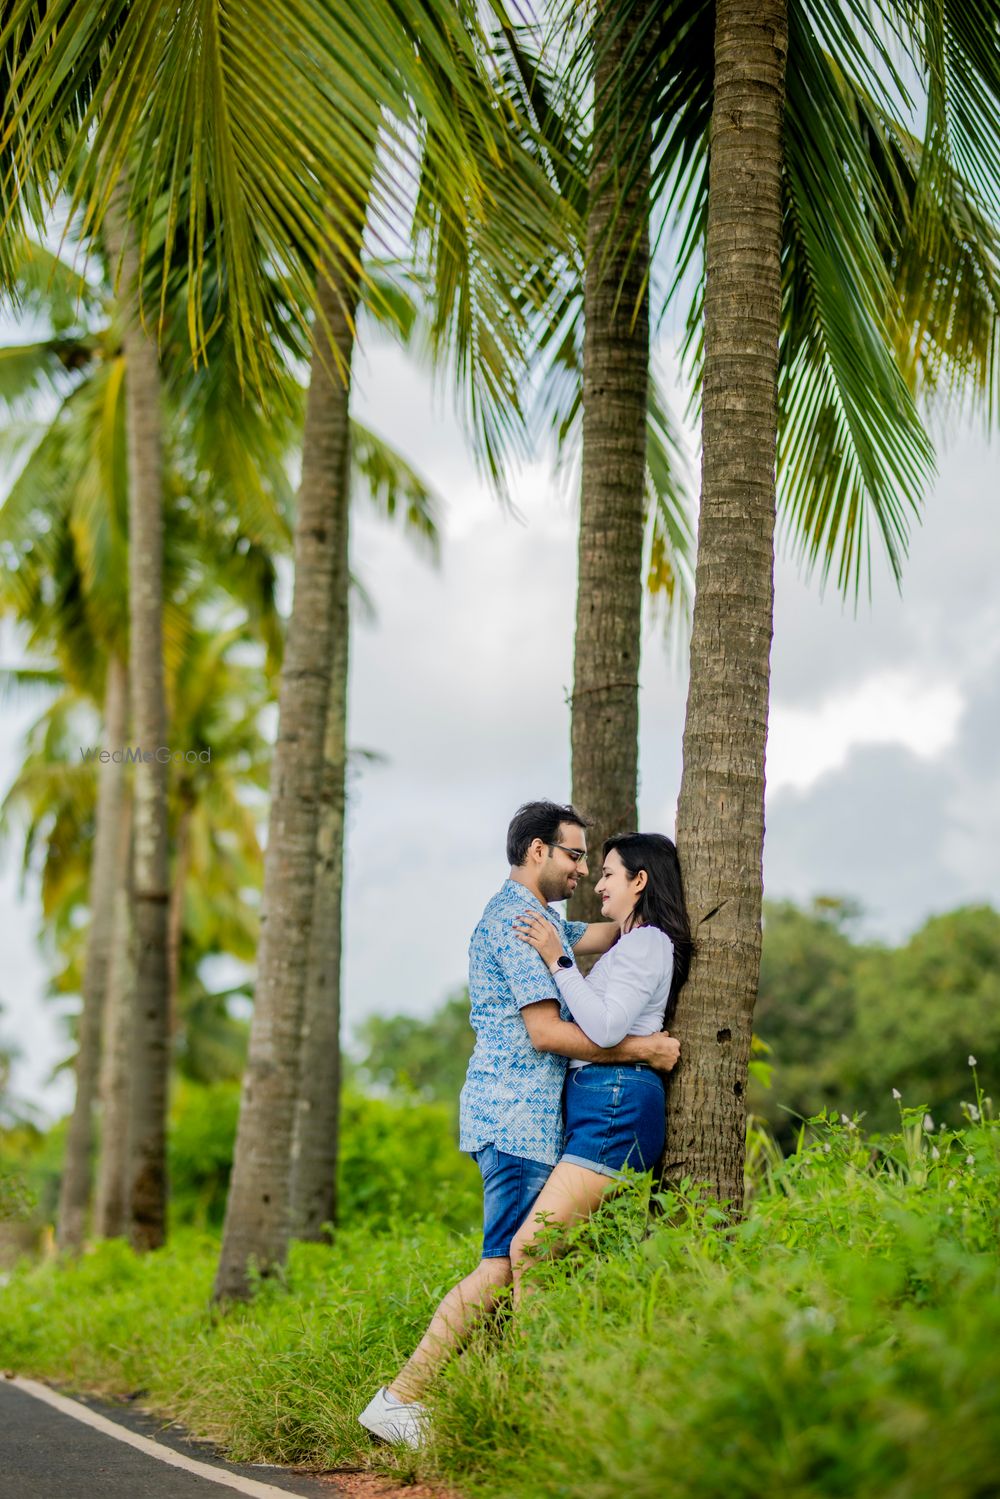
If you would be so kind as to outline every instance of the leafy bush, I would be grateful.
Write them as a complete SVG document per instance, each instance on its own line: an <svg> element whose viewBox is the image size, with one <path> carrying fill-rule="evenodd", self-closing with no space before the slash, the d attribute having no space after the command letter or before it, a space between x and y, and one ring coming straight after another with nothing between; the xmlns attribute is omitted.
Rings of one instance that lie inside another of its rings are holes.
<svg viewBox="0 0 1000 1499"><path fill-rule="evenodd" d="M765 1118L784 1148L793 1148L799 1117L809 1117L826 1108L863 1113L870 1128L891 1128L895 1117L892 1088L957 1124L961 1118L961 1103L969 1097L967 1056L1000 1054L1000 914L988 907L966 907L931 919L898 949L855 942L851 937L852 909L829 899L805 912L788 903L766 904L759 995L754 1022L756 1034L768 1045L772 1076L770 1092L751 1084L750 1101L753 1112Z"/></svg>
<svg viewBox="0 0 1000 1499"><path fill-rule="evenodd" d="M359 1027L357 1036L362 1055L357 1065L358 1077L367 1088L399 1096L412 1094L426 1101L443 1103L456 1115L459 1094L475 1038L471 1027L468 990L463 988L450 997L429 1017L419 1017L410 1015L370 1016Z"/></svg>
<svg viewBox="0 0 1000 1499"><path fill-rule="evenodd" d="M239 1111L240 1087L237 1082L227 1081L201 1086L184 1079L177 1079L174 1085L168 1141L168 1164L171 1226L192 1226L203 1229L223 1223Z"/></svg>
<svg viewBox="0 0 1000 1499"><path fill-rule="evenodd" d="M372 1233L395 1228L400 1222L431 1218L459 1231L469 1230L482 1220L480 1173L469 1157L459 1153L454 1136L452 1110L444 1104L375 1099L351 1092L344 1097L339 1172L339 1215L344 1224L364 1223Z"/></svg>

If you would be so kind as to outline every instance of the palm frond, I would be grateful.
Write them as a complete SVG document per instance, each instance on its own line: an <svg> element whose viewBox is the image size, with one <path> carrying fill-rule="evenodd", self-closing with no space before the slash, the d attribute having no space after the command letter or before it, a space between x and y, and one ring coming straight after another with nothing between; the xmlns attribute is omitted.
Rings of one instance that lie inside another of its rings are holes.
<svg viewBox="0 0 1000 1499"><path fill-rule="evenodd" d="M129 211L139 225L144 250L155 227L161 189L169 201L161 257L166 268L183 213L189 252L188 320L191 346L200 355L213 328L205 320L203 280L210 265L224 297L216 316L231 318L241 367L257 385L272 349L258 340L267 312L260 267L283 266L304 307L312 305L316 266L350 253L339 230L341 208L367 196L372 143L382 134L394 141L376 169L374 216L388 234L415 173L413 132L404 127L415 113L441 138L439 191L459 216L483 199L482 152L498 161L495 119L479 84L476 44L479 28L472 0L444 7L427 0L371 0L363 12L318 0L291 0L279 10L262 0L234 7L217 0L186 0L166 8L156 0L54 0L42 9L35 0L11 0L0 36L0 52L26 33L11 74L10 107L0 148L14 154L18 181L32 181L52 157L67 120L80 121L69 142L63 178L77 172L74 201L86 205L90 228L96 226L126 168L131 186Z"/></svg>
<svg viewBox="0 0 1000 1499"><path fill-rule="evenodd" d="M427 285L430 348L436 364L455 383L460 395L462 413L476 440L476 453L495 488L506 496L509 462L531 451L526 398L535 323L546 318L549 301L560 296L560 269L574 254L567 214L551 164L551 143L541 140L533 116L524 112L524 97L508 87L517 74L504 50L511 31L500 31L501 47L487 54L490 72L487 79L468 75L468 87L479 87L484 103L499 92L500 100L490 114L492 138L478 137L481 173L489 188L481 203L459 213L441 193L445 142L434 127L423 131L421 173L413 220L417 266ZM458 97L454 106L460 117L465 106Z"/></svg>
<svg viewBox="0 0 1000 1499"><path fill-rule="evenodd" d="M9 247L15 271L6 293L20 317L29 316L40 318L58 335L70 330L93 325L93 317L101 305L100 289L62 255L33 237L22 235L19 241Z"/></svg>
<svg viewBox="0 0 1000 1499"><path fill-rule="evenodd" d="M997 413L997 371L1000 352L1000 229L995 216L985 212L970 185L959 172L936 172L940 188L933 200L927 196L924 160L928 147L876 105L869 95L845 79L841 85L849 92L876 175L891 202L898 235L883 250L896 293L895 342L898 364L911 390L931 411L969 404L982 407L988 419Z"/></svg>
<svg viewBox="0 0 1000 1499"><path fill-rule="evenodd" d="M43 391L63 396L72 385L72 377L89 368L97 355L94 340L87 338L54 337L31 343L0 346L0 403L16 411Z"/></svg>
<svg viewBox="0 0 1000 1499"><path fill-rule="evenodd" d="M926 88L926 113L925 148L917 198L931 206L947 190L946 177L958 173L988 213L994 216L1000 211L1000 170L998 166L998 142L1000 138L1000 14L994 0L899 0L916 46Z"/></svg>
<svg viewBox="0 0 1000 1499"><path fill-rule="evenodd" d="M693 602L696 539L692 515L691 487L682 437L666 398L655 377L651 373L647 410L647 473L646 588L655 605L659 608L677 646L682 641Z"/></svg>
<svg viewBox="0 0 1000 1499"><path fill-rule="evenodd" d="M779 493L784 515L807 566L819 565L824 579L835 565L840 589L857 592L866 559L870 565L869 530L877 529L894 574L899 577L908 539L909 515L915 514L933 465L933 450L894 357L894 293L884 249L899 241L891 203L866 154L857 122L828 56L822 51L805 6L793 2L789 14L781 365L779 376Z"/></svg>
<svg viewBox="0 0 1000 1499"><path fill-rule="evenodd" d="M10 706L33 699L40 694L62 690L64 683L62 673L57 667L21 667L0 667L0 702Z"/></svg>
<svg viewBox="0 0 1000 1499"><path fill-rule="evenodd" d="M351 422L352 488L363 491L379 513L391 520L400 518L408 535L421 544L431 560L438 562L440 553L439 517L442 505L441 498L390 443L356 421Z"/></svg>

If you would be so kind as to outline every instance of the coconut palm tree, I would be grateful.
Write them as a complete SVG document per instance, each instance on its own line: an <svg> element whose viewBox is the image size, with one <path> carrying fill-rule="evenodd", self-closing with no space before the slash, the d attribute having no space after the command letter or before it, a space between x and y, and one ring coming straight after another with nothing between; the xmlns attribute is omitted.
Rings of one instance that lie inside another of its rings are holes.
<svg viewBox="0 0 1000 1499"><path fill-rule="evenodd" d="M270 700L268 681L259 664L238 659L254 643L242 628L221 633L194 626L181 677L170 684L182 723L194 729L212 727L215 776L203 761L170 765L170 812L174 827L186 816L188 886L179 900L184 922L178 935L181 981L172 1051L184 1071L201 1076L211 1071L202 1054L220 1045L220 1023L211 1003L227 997L208 994L198 972L203 959L223 955L248 964L254 955L262 855L258 838L259 803L266 780L268 748L261 717ZM73 742L99 721L92 703L65 687L27 733L24 759L2 806L6 829L16 822L24 829L25 859L32 859L41 871L46 942L61 962L52 979L53 993L76 994L88 962L91 935L78 919L87 906L92 870L91 837L99 798L94 766L73 753ZM125 1160L102 1112L102 1181L106 1161L118 1160L117 1192L125 1185ZM127 815L119 828L126 850L130 841ZM127 943L115 950L111 967L124 953L127 963ZM58 675L52 672L48 680L58 688ZM119 1219L117 1233L127 1226Z"/></svg>
<svg viewBox="0 0 1000 1499"><path fill-rule="evenodd" d="M508 195L493 195L482 170L514 160L496 120L495 100L481 85L485 35L473 0L444 6L432 0L372 0L361 29L352 6L309 0L292 10L265 0L235 9L218 1L186 0L166 11L143 0L37 6L37 0L10 0L0 29L5 88L0 139L6 215L34 209L54 176L73 185L74 205L87 207L88 227L96 231L125 169L133 162L126 213L160 268L144 285L150 311L161 310L179 239L189 256L188 331L195 355L202 356L220 320L230 328L239 370L263 391L267 366L280 373L281 355L261 334L274 312L268 268L281 267L297 327L307 338L317 297L316 267L342 253L340 204L370 197L374 233L392 235L407 213L424 131L434 133L440 171L434 197L455 224L482 213L487 200L513 241L523 239L524 225ZM372 167L370 141L381 137L385 145ZM309 170L288 171L289 163L309 163Z"/></svg>
<svg viewBox="0 0 1000 1499"><path fill-rule="evenodd" d="M55 392L62 403L21 434L23 466L0 514L0 540L9 552L10 608L34 626L34 647L57 650L77 685L86 691L103 669L103 654L124 650L126 629L118 580L125 566L127 543L124 420L127 364L119 347L115 297L108 281L82 282L65 262L37 246L26 246L18 285L24 306L53 325L53 337L0 350L0 394L19 409L41 391ZM164 365L167 401L167 488L171 519L166 622L168 682L181 737L205 739L205 724L189 721L192 701L212 707L214 673L194 662L194 619L208 608L217 619L216 640L228 640L218 590L226 590L267 646L272 672L281 658L281 637L275 622L273 550L287 550L290 498L284 465L301 414L302 394L290 369L279 392L281 418L245 401L224 348L206 369L194 371L182 356L173 364L170 354L182 344L168 321ZM389 516L400 513L415 534L434 537L432 497L413 470L374 433L359 427L355 443L353 484ZM175 865L168 914L168 973L178 974L182 904L197 784L181 777L173 794L183 807L171 815ZM114 1115L121 1088L121 1022L109 1018L106 1111ZM46 603L57 562L67 570L54 599L68 600L90 625L86 650L66 638L73 615ZM125 917L121 914L116 993L120 994L128 972ZM102 1166L101 1203L118 1193L119 1169ZM85 1157L66 1163L70 1179L89 1181ZM208 785L217 795L226 778L216 763ZM116 1207L100 1213L104 1226L119 1223ZM126 1133L118 1128L104 1136L115 1149ZM84 1092L77 1113L91 1118ZM397 310L405 317L405 299L396 296Z"/></svg>
<svg viewBox="0 0 1000 1499"><path fill-rule="evenodd" d="M152 633L146 640L159 661L161 624L159 540L137 552L153 563L148 589L137 580L130 623L124 616L119 580L138 550L126 541L137 525L133 500L140 480L125 454L135 448L135 431L130 429L137 360L159 393L159 360L139 331L122 331L107 259L96 246L95 263L104 270L104 284L89 282L58 256L25 241L15 288L29 310L46 314L55 336L32 344L6 347L0 355L4 398L17 406L46 384L63 399L54 416L34 431L36 440L4 506L1 531L17 565L9 604L33 625L36 645L45 641L70 661L77 685L89 687L88 670L103 671L102 651L108 662L109 697L116 714L106 722L110 749L125 744L124 705L116 662L136 659L136 597ZM98 1067L102 1001L107 980L106 935L110 931L116 881L111 878L122 799L123 763L102 767L107 789L96 836L95 893L100 892L91 929L97 957L88 967L77 1061L78 1087L63 1183L62 1244L78 1248L89 1194L93 1099ZM152 1247L162 1236L164 1220L162 1161L167 1059L165 970L153 962L153 982L147 983L138 964L133 1007L150 1022L148 1035L133 1025L133 1108L142 1114L125 1133L134 1147L130 1170L140 1189L126 1194L135 1212L132 1234L141 1247ZM137 803L145 786L157 835L144 846L159 861L166 861L166 826L160 827L159 797L165 792L166 767L153 757L137 765ZM136 928L140 950L153 954L166 933L166 909L155 888L139 906ZM167 577L170 599L165 617L173 668L186 630L175 578ZM58 560L66 573L56 595L63 609L40 606ZM79 630L73 633L73 607L82 614L93 636L81 664ZM163 732L144 737L136 720L140 748L165 742ZM159 454L159 411L145 410ZM46 515L50 545L39 545L34 533ZM155 868L136 864L132 883L144 872L147 886ZM273 424L275 442L287 435L287 425ZM144 785L155 767L155 786ZM157 507L161 480L154 484Z"/></svg>
<svg viewBox="0 0 1000 1499"><path fill-rule="evenodd" d="M778 478L783 509L806 565L834 572L845 591L859 587L873 534L879 534L898 577L910 511L916 508L931 461L931 446L917 414L915 397L990 390L997 342L997 237L981 186L991 178L975 157L985 145L966 100L960 97L954 114L964 156L964 176L935 167L933 130L923 144L898 123L904 105L887 51L869 20L847 18L791 0L782 222ZM707 129L712 110L715 7L701 0L659 8L660 35L649 53L656 78L648 89L641 42L622 47L629 22L639 28L649 12L639 1L619 8L602 39L602 10L595 9L577 75L589 85L603 56L616 56L634 99L645 97L648 112L625 131L607 82L596 91L591 139L601 143L601 103L615 122L620 199L644 165L649 131L655 142L651 206L664 220L678 262L671 270L671 296L695 287L688 319L688 359L701 379L704 282L695 273L707 219ZM578 223L588 216L575 115L574 67L540 66L512 45L524 105ZM743 1117L740 1096L732 1093L746 1058L714 1077L714 1050L704 1051L707 1078L693 1058L707 1036L718 1049L740 1028L719 1021L709 1003L703 1029L685 1049L691 1063L677 1074L672 1109L680 1175L692 1168L678 1141L693 1136L689 1108L722 1089ZM948 54L984 108L996 93L995 66L953 7L936 55ZM554 378L541 381L559 430L577 403L577 362L566 354L580 344L569 315L554 338L543 329ZM590 586L581 592L577 652L593 637L616 638L624 595L603 602ZM604 259L637 247L648 207L616 215ZM616 815L616 804L578 773L574 752L574 799L597 813L598 831ZM631 734L619 766L626 783L635 784ZM585 738L586 714L581 700L573 747ZM744 560L768 552L767 540L748 546ZM710 804L735 805L719 783ZM630 629L637 651L641 615L633 608ZM701 1112L711 1123L698 1139L715 1138L715 1114ZM718 744L735 731L716 723ZM616 679L605 662L604 681L613 688ZM719 905L714 885L705 912ZM570 79L569 99L555 80Z"/></svg>
<svg viewBox="0 0 1000 1499"><path fill-rule="evenodd" d="M783 117L788 31L785 0L717 0L714 84L706 245L702 490L684 763L677 831L700 952L692 979L695 1000L686 1002L683 1044L695 1054L674 1095L668 1171L677 1170L678 1158L728 1200L739 1199L743 1172L743 1137L731 1121L742 1114L751 1020L759 963L764 770L773 594L773 551L781 294ZM699 1004L698 963L711 972L711 1002ZM715 1075L696 1105L690 1093L703 1079L707 1064ZM713 910L703 905L709 888L719 893Z"/></svg>
<svg viewBox="0 0 1000 1499"><path fill-rule="evenodd" d="M132 811L130 790L128 786L117 841L112 920L111 956L104 999L99 1084L100 1145L94 1191L92 1231L95 1238L123 1237L128 1231L128 1128L132 1002L134 987L134 930L132 922Z"/></svg>
<svg viewBox="0 0 1000 1499"><path fill-rule="evenodd" d="M637 827L639 633L635 624L641 616L649 390L649 187L652 144L646 95L651 85L651 58L658 4L631 6L625 16L612 0L598 0L593 16L595 124L589 163L584 259L582 394L582 440L577 597L571 731L573 798L593 816L596 847L615 832ZM581 885L571 913L583 920L599 920L600 904L591 882ZM623 165L617 149L621 136L632 142L633 157ZM614 229L622 220L631 227L628 235Z"/></svg>
<svg viewBox="0 0 1000 1499"><path fill-rule="evenodd" d="M82 985L83 999L75 1065L76 1090L61 1181L56 1240L63 1250L77 1251L82 1246L89 1203L94 1105L98 1090L104 1005L113 957L114 915L119 869L119 828L124 814L125 782L122 763L108 759L99 769L89 895L90 927ZM107 662L102 721L108 746L120 746L126 743L128 690L127 668L120 655L111 655Z"/></svg>
<svg viewBox="0 0 1000 1499"><path fill-rule="evenodd" d="M265 871L262 937L251 1035L215 1295L220 1301L249 1295L251 1262L264 1275L283 1264L295 1213L304 1232L316 1237L333 1214L332 1122L337 1104L336 1045L344 790L347 641L349 398L356 309L366 281L361 244L377 210L381 149L371 133L368 174L339 187L339 249L320 261L295 539L295 591L283 663ZM498 173L488 213L458 209L445 185L454 146L442 136L440 116L424 116L415 125L422 157L412 229L432 264L429 341L439 363L454 355L467 376L487 464L495 463L497 421L506 432L519 416L510 373L525 319L521 287L505 286L493 259L492 310L511 310L506 329L486 329L482 317L489 298L482 290L457 311L451 251L466 247L462 226L471 222L470 238L507 229L513 244L503 262L510 267L546 221L524 192L512 194ZM450 95L460 115L465 85L475 94L483 128L471 147L476 168L484 177L517 143L506 131L474 56L462 48L446 56L421 55L426 87ZM545 204L552 193L535 163L522 154L515 163ZM325 1077L315 1071L315 1044L321 1036L331 1065ZM302 1069L304 1024L311 1067ZM325 827L320 830L318 809L325 807Z"/></svg>
<svg viewBox="0 0 1000 1499"><path fill-rule="evenodd" d="M126 433L129 510L128 584L130 697L134 732L140 755L135 766L133 793L133 900L136 964L131 1051L132 1065L129 1124L131 1171L129 1190L132 1243L138 1249L157 1249L166 1238L166 1137L169 1033L167 945L167 908L169 896L166 766L158 751L168 743L163 654L163 416L159 353L142 325L140 253L136 234L128 216L127 168L122 169L104 225L110 257L120 268L119 302L122 316L122 341L128 381Z"/></svg>
<svg viewBox="0 0 1000 1499"><path fill-rule="evenodd" d="M333 593L332 650L318 822L313 908L301 1030L296 1116L292 1147L291 1218L296 1237L319 1242L327 1238L337 1215L336 1193L341 1069L340 1026L340 992L346 779L348 762L347 711L350 627L349 596L343 579L338 579ZM387 464L384 446L357 423L351 423L351 454L356 480L388 519L400 513L412 538L435 559L438 543L434 498L418 475L401 462ZM346 537L340 537L339 566L347 568Z"/></svg>
<svg viewBox="0 0 1000 1499"><path fill-rule="evenodd" d="M118 581L127 559L127 492L123 421L126 363L118 345L117 306L109 281L85 282L59 256L25 243L17 286L24 307L53 326L49 338L0 350L0 394L21 413L39 393L61 396L61 405L20 431L22 467L4 506L0 534L10 563L8 607L32 625L34 649L55 649L78 687L88 690L103 669L102 654L125 651L127 631ZM171 701L180 709L177 685L192 669L192 616L200 595L227 588L264 641L274 670L280 657L280 633L274 626L274 565L267 553L288 547L289 484L283 466L301 414L301 392L290 369L283 379L279 418L246 404L224 350L200 371L170 356L180 342L167 322L164 365L168 400L168 495L171 517L166 634ZM358 429L354 464L355 482L386 514L402 513L412 530L434 535L429 493L409 466L370 430ZM175 868L168 919L168 973L175 973L182 926L178 893L189 848L187 815L171 815ZM108 1075L122 1079L120 1023L109 1021ZM69 1181L89 1181L82 1147L66 1164ZM62 607L45 607L57 561L67 573L53 594ZM90 1121L87 1090L79 1090L78 1116ZM120 1086L112 1089L102 1104L113 1115ZM115 1167L100 1194L103 1202L120 1174ZM125 1133L117 1128L105 1135L116 1148ZM128 966L121 960L116 969L119 992ZM396 294L397 312L406 317L405 297ZM73 1145L85 1138L82 1124L72 1132ZM101 1222L118 1223L117 1211L108 1210ZM214 765L211 785L220 785L220 769ZM108 729L112 746L125 735ZM73 609L88 626L74 625ZM112 823L105 840L118 838Z"/></svg>

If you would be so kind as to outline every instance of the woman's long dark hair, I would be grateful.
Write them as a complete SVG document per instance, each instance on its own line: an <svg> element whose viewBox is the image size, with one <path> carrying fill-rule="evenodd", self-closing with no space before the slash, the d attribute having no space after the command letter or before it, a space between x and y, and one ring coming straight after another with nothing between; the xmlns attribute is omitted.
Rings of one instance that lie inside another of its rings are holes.
<svg viewBox="0 0 1000 1499"><path fill-rule="evenodd" d="M673 945L673 975L664 1018L664 1029L671 1023L679 991L688 977L693 945L684 896L682 877L675 844L663 834L630 833L610 838L603 845L604 860L612 850L617 852L631 879L641 871L646 871L647 883L640 893L627 929L641 924L657 927L669 937Z"/></svg>

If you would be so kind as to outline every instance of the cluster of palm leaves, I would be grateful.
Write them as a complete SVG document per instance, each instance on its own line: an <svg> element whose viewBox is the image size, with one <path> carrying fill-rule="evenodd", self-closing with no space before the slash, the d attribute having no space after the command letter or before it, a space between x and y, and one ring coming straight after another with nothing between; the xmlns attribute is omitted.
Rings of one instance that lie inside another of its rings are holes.
<svg viewBox="0 0 1000 1499"><path fill-rule="evenodd" d="M170 1040L204 952L257 953L254 1007L217 1295L245 1294L248 1264L280 1264L292 1229L316 1234L333 1215L348 632L349 466L427 533L426 486L348 417L352 349L368 315L412 333L451 381L485 471L503 489L514 457L550 440L580 456L580 581L573 696L573 798L594 816L596 839L636 822L638 675L644 582L691 622L691 671L678 831L698 949L678 1021L685 1057L671 1100L666 1172L697 1175L730 1202L741 1196L743 1098L759 952L764 760L776 509L810 567L858 591L878 540L896 574L934 462L928 417L977 403L991 421L996 401L1000 102L1000 8L995 0L659 0L593 0L529 12L432 0L220 4L218 0L11 0L0 34L0 275L12 300L47 320L43 336L0 359L0 395L16 410L45 391L52 405L5 504L1 539L12 565L3 604L25 622L59 686L52 712L65 721L72 695L143 744L185 733L228 748L232 789L138 763L131 777L48 771L44 748L13 793L78 903L90 878L73 1138L64 1187L64 1243L83 1235L97 1070L131 1072L127 1162L113 1168L135 1243L153 1247L165 1233L164 1126ZM678 309L688 332L679 358L702 411L702 489L696 548L674 417L650 370L657 319ZM239 786L264 786L271 790L259 936L253 921L253 820ZM291 544L295 597L285 629L274 611L274 557ZM51 249L57 210L90 251L91 277ZM277 681L278 740L265 747L256 714ZM225 698L251 707L228 745ZM301 441L301 484L292 502L286 463ZM120 1058L125 1014L131 1027L131 1069Z"/></svg>

